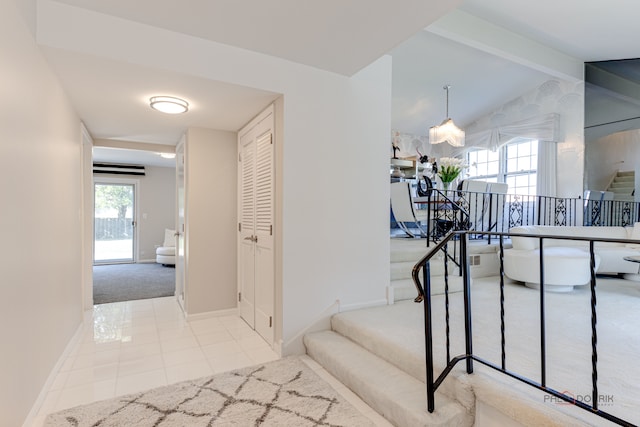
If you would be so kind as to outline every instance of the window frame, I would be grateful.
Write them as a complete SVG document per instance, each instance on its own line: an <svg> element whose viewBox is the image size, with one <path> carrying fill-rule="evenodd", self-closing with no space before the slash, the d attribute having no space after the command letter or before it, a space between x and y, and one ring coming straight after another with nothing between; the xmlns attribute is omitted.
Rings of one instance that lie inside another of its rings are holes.
<svg viewBox="0 0 640 427"><path fill-rule="evenodd" d="M510 177L515 178L519 176L529 176L529 185L526 187L516 187L509 184L508 194L529 195L534 195L537 191L537 163L539 140L533 138L517 137L512 139L498 148L498 172L495 174L468 176L467 179L483 180L489 182L493 182L506 183ZM535 141L536 145L535 156L530 148L528 155L522 156L516 156L516 158L535 157L535 164L530 163L531 169L524 169L512 172L508 172L508 147L527 142L531 143ZM485 151L489 153L493 152L489 149L478 148L469 150L466 152L466 159L469 165L469 167L472 163L470 157L472 152ZM516 188L528 188L527 194L516 192ZM531 186L531 175L535 176L536 182ZM489 164L489 160L485 163Z"/></svg>

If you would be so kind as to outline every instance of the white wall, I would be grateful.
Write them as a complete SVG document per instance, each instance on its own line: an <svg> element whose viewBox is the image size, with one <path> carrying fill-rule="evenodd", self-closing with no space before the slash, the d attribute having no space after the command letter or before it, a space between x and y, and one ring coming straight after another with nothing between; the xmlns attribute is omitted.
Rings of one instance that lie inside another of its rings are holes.
<svg viewBox="0 0 640 427"><path fill-rule="evenodd" d="M186 142L186 232L186 270L187 278L185 307L188 315L236 308L237 283L236 260L236 234L237 148L237 134L233 132L218 131L195 128L190 128L187 133Z"/></svg>
<svg viewBox="0 0 640 427"><path fill-rule="evenodd" d="M49 374L82 320L81 258L82 232L80 123L56 79L38 49L29 30L13 1L2 1L0 5L0 118L0 192L2 199L0 222L3 226L3 243L0 247L0 256L2 267L0 314L0 335L4 341L0 353L0 426L21 426L35 402Z"/></svg>
<svg viewBox="0 0 640 427"><path fill-rule="evenodd" d="M42 2L39 14L39 35L51 46L63 46L70 50L188 74L283 94L282 158L276 172L280 176L282 204L277 214L283 226L276 233L277 250L283 252L275 271L281 271L281 282L276 284L283 297L283 331L276 331L276 338L288 344L338 298L344 306L383 303L390 276L388 229L389 211L388 164L391 82L391 59L386 56L350 78L261 54L115 18L53 2Z"/></svg>
<svg viewBox="0 0 640 427"><path fill-rule="evenodd" d="M283 342L286 353L298 333L338 299L344 310L360 304L385 304L385 292L390 276L388 226L389 221L388 138L390 130L391 76L391 58L385 56L350 79L309 81L302 90L285 93L285 109L283 215L284 315Z"/></svg>
<svg viewBox="0 0 640 427"><path fill-rule="evenodd" d="M176 204L175 187L176 183L175 174L175 168L163 167L154 167L146 166L145 171L145 176L139 178L138 230L139 234L138 249L138 262L155 260L155 247L164 243L164 229L175 229L175 218Z"/></svg>

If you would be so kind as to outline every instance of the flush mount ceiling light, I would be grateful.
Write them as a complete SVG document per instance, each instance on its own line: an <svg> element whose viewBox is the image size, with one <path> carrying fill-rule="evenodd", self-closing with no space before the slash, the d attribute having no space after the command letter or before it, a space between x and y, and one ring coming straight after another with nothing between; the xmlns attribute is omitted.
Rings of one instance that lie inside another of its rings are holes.
<svg viewBox="0 0 640 427"><path fill-rule="evenodd" d="M456 126L451 118L449 118L448 110L449 102L449 93L450 85L446 85L442 88L446 90L446 118L439 126L432 126L429 130L429 142L432 144L438 144L444 142L446 142L455 147L463 147L465 144L465 132Z"/></svg>
<svg viewBox="0 0 640 427"><path fill-rule="evenodd" d="M177 156L176 155L175 153L170 153L164 152L162 153L157 153L163 158L169 159L173 159Z"/></svg>
<svg viewBox="0 0 640 427"><path fill-rule="evenodd" d="M150 98L150 104L151 108L164 113L171 114L178 114L187 112L189 106L188 102L179 98L167 96L155 96Z"/></svg>

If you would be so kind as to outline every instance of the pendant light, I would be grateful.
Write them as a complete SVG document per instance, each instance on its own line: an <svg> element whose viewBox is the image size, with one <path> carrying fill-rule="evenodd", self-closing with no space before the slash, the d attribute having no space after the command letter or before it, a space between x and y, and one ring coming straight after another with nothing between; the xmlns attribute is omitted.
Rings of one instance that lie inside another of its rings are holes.
<svg viewBox="0 0 640 427"><path fill-rule="evenodd" d="M442 88L446 91L446 118L440 125L432 126L429 130L429 142L432 144L438 144L446 142L455 147L463 147L465 144L465 132L456 126L453 121L449 116L449 93L450 85L446 85Z"/></svg>

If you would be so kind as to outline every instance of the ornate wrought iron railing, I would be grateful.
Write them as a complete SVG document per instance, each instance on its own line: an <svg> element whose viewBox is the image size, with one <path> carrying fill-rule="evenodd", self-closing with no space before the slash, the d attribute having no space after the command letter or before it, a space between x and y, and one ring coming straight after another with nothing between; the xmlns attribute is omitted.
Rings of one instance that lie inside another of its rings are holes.
<svg viewBox="0 0 640 427"><path fill-rule="evenodd" d="M542 196L529 196L505 194L472 192L458 190L445 192L434 190L432 194L426 198L419 208L429 209L429 219L427 223L427 233L431 241L438 242L448 231L473 231L469 235L470 239L486 238L490 243L492 238L490 232L508 232L510 228L518 226L535 225L570 226L580 225L593 226L629 226L640 220L640 203L629 201L601 200L584 200L576 198L569 198Z"/></svg>
<svg viewBox="0 0 640 427"><path fill-rule="evenodd" d="M541 196L527 196L492 193L462 191L458 190L445 192L434 190L428 198L423 198L422 209L429 209L427 225L427 234L431 241L437 242L449 231L460 231L464 230L476 232L469 235L471 239L486 238L491 243L491 234L481 234L487 232L505 232L513 227L527 225L548 225L563 226L578 225L578 199Z"/></svg>
<svg viewBox="0 0 640 427"><path fill-rule="evenodd" d="M595 242L607 242L632 243L628 240L600 239L544 235L512 234L499 232L451 231L434 248L415 264L412 271L412 277L418 293L415 302L423 302L424 314L427 408L430 413L435 410L435 392L458 362L466 361L466 373L472 374L474 361L480 363L508 376L614 423L625 426L635 425L599 408L598 379L597 286L594 246ZM591 393L590 404L577 400L566 392L560 392L547 385L547 359L546 354L547 340L545 326L544 242L548 239L558 239L588 242L590 262L590 279L591 339ZM524 376L507 368L506 340L505 331L507 326L505 320L504 239L513 236L539 238L539 270L540 283L539 290L540 336L540 377L539 381ZM499 240L500 333L501 339L501 359L499 365L476 355L473 350L472 329L470 274L467 252L468 235L479 233L492 236ZM432 258L441 251L446 251L449 243L455 239L460 241L460 262L463 284L465 353L454 357L450 353L451 342L449 300L448 257L444 256L445 270L445 282L444 299L445 309L446 365L443 371L435 379L433 348L433 333L430 264Z"/></svg>

